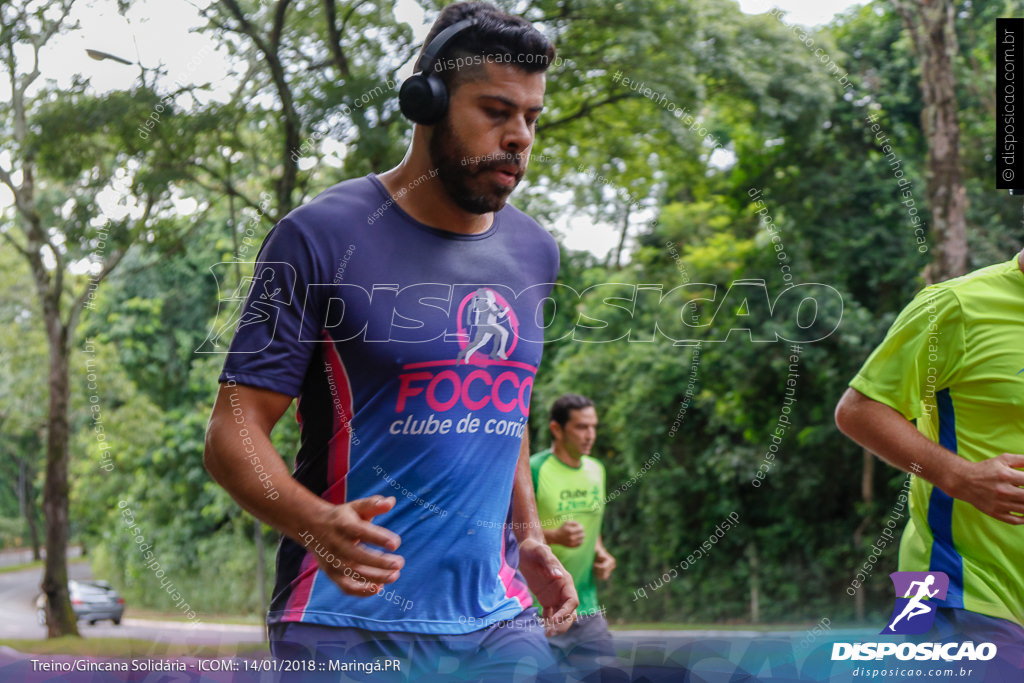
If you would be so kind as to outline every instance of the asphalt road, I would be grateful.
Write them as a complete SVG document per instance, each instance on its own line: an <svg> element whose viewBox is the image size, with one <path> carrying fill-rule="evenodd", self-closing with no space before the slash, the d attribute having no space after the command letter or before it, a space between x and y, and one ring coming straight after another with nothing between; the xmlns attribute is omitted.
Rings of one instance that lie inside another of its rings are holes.
<svg viewBox="0 0 1024 683"><path fill-rule="evenodd" d="M130 604L121 625L115 627L109 620L93 625L81 620L78 625L81 635L87 638L133 638L163 642L185 643L192 645L213 645L230 642L261 643L265 640L263 627L254 625L204 624L195 625L185 622L140 620L132 618ZM0 611L6 618L0 621L0 639L41 639L46 637L46 628L38 623L35 601L39 594L43 571L40 567L16 572L0 573ZM69 579L93 579L88 562L69 563Z"/></svg>

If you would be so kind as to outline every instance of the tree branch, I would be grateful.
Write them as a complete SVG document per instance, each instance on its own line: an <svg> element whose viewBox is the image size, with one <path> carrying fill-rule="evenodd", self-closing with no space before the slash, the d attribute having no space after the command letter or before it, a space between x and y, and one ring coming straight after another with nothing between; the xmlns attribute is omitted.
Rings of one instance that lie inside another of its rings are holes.
<svg viewBox="0 0 1024 683"><path fill-rule="evenodd" d="M27 258L31 255L30 254L26 247L24 247L18 243L5 231L0 231L0 237L2 237L18 251L23 256Z"/></svg>
<svg viewBox="0 0 1024 683"><path fill-rule="evenodd" d="M323 0L325 19L327 31L327 38L328 46L331 52L333 63L337 66L340 73L347 77L350 75L348 61L341 47L341 31L337 25L337 20L336 9L334 0Z"/></svg>
<svg viewBox="0 0 1024 683"><path fill-rule="evenodd" d="M595 102L586 102L582 104L578 110L574 113L553 121L549 121L538 125L536 129L538 133L544 130L550 129L584 117L599 108L606 105L635 96L634 93L620 93Z"/></svg>
<svg viewBox="0 0 1024 683"><path fill-rule="evenodd" d="M287 10L291 0L279 0L275 9L274 22L272 29L270 38L273 51L276 55L280 47L280 42L284 27Z"/></svg>
<svg viewBox="0 0 1024 683"><path fill-rule="evenodd" d="M96 287L114 270L130 248L130 243L123 249L115 250L106 260L99 274L91 279ZM87 286L74 300L69 309L67 328L71 330L75 328L79 316L90 291L95 287ZM148 223L155 202L152 194L147 194L145 207L142 216L136 221L136 225L144 226Z"/></svg>
<svg viewBox="0 0 1024 683"><path fill-rule="evenodd" d="M231 183L230 178L222 175L215 170L207 166L201 162L195 162L195 166L205 171L222 183L222 189L231 195L239 198L247 207L259 209L259 204L255 202L241 192ZM195 175L189 173L189 178L205 189L214 191L217 189L204 183Z"/></svg>
<svg viewBox="0 0 1024 683"><path fill-rule="evenodd" d="M20 188L14 184L13 179L7 170L0 166L0 179L11 191L14 196L16 205L19 210L23 211L25 209L20 202Z"/></svg>
<svg viewBox="0 0 1024 683"><path fill-rule="evenodd" d="M287 213L293 206L292 195L295 188L297 176L297 164L291 154L299 147L301 125L294 101L276 45L268 45L258 33L254 26L247 20L236 0L219 0L238 21L242 33L250 37L262 53L270 70L272 79L280 101L284 123L284 138L282 142L280 163L282 167L282 173L276 184L278 206L281 213ZM280 0L275 17L275 40L279 41L286 10L290 0Z"/></svg>

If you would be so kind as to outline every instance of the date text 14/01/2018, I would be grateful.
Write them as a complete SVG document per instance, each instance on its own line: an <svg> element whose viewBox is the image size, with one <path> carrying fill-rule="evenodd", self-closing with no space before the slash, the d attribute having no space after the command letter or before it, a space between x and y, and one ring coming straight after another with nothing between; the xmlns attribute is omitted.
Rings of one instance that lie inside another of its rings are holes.
<svg viewBox="0 0 1024 683"><path fill-rule="evenodd" d="M286 660L270 658L257 660L244 660L246 671L273 671L280 672L295 671L299 672L303 671L332 672L359 671L366 673L377 671L400 671L400 660L392 659L376 660L372 662L353 661L349 662L335 660L319 661L313 659L299 660Z"/></svg>

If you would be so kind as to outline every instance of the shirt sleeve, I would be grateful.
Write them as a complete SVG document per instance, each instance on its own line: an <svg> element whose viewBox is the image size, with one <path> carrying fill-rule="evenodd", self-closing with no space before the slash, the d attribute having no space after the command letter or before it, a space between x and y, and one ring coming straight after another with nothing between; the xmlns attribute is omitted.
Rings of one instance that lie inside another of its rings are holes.
<svg viewBox="0 0 1024 683"><path fill-rule="evenodd" d="M321 302L316 293L323 288L308 286L323 280L317 270L316 251L298 226L284 219L271 230L262 246L254 268L251 282L219 381L233 381L294 396L299 396L310 360L321 339Z"/></svg>
<svg viewBox="0 0 1024 683"><path fill-rule="evenodd" d="M531 476L535 494L537 490L539 482L539 474L541 465L543 461L543 457L539 454L530 457L530 462Z"/></svg>
<svg viewBox="0 0 1024 683"><path fill-rule="evenodd" d="M935 394L953 383L962 365L965 351L963 313L958 299L951 289L939 287L929 287L919 293L899 315L882 342L872 353L849 385L857 391L898 411L908 420L915 420L923 415L923 402L933 403Z"/></svg>
<svg viewBox="0 0 1024 683"><path fill-rule="evenodd" d="M560 249L557 242L555 242L553 250L553 271L548 281L552 288L557 281L560 268Z"/></svg>

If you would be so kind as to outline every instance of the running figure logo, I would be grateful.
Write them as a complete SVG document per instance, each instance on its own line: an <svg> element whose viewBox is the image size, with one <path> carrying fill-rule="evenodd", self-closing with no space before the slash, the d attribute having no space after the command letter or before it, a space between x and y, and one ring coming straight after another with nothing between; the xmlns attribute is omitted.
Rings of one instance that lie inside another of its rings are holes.
<svg viewBox="0 0 1024 683"><path fill-rule="evenodd" d="M518 321L512 308L500 294L487 287L481 287L464 299L459 307L459 326L460 338L469 342L459 353L456 359L468 365L473 354L479 352L483 353L484 348L491 341L489 357L493 359L507 360L516 344Z"/></svg>
<svg viewBox="0 0 1024 683"><path fill-rule="evenodd" d="M891 621L880 633L885 634L895 634L914 635L926 633L933 625L937 604L933 601L945 599L949 582L948 576L942 572L895 572L889 575L894 585L896 598Z"/></svg>

